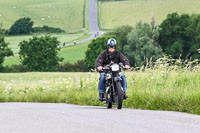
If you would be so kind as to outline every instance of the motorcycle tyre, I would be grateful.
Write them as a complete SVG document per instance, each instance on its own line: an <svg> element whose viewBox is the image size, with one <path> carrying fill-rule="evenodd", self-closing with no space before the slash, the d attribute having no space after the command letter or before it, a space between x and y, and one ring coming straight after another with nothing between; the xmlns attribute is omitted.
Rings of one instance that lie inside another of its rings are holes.
<svg viewBox="0 0 200 133"><path fill-rule="evenodd" d="M116 87L117 95L115 95L115 100L117 108L117 109L121 109L122 108L123 98L121 87L121 82L116 82Z"/></svg>

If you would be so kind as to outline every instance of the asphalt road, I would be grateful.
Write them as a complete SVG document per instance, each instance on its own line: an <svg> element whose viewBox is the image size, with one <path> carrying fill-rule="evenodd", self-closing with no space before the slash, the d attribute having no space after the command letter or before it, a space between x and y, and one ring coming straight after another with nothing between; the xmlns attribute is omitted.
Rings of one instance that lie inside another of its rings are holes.
<svg viewBox="0 0 200 133"><path fill-rule="evenodd" d="M86 42L102 35L103 33L104 35L104 32L99 30L98 19L98 0L89 0L89 4L88 19L89 27L91 36L83 40L76 42L76 44L77 44L81 43ZM67 44L66 46L74 45L74 43L69 43L71 44Z"/></svg>
<svg viewBox="0 0 200 133"><path fill-rule="evenodd" d="M80 106L67 104L33 103L0 103L0 133L120 133L118 132L125 133L200 133L200 116L196 115L175 112L165 111L154 111L140 110L126 109L124 108L120 110L115 109L106 109L106 107L86 106Z"/></svg>

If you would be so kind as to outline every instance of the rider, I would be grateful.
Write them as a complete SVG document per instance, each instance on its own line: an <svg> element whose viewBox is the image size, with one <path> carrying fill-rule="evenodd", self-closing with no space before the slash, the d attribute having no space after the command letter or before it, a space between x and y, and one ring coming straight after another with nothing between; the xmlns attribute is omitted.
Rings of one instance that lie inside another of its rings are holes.
<svg viewBox="0 0 200 133"><path fill-rule="evenodd" d="M108 65L111 61L115 63L120 63L121 61L125 67L125 69L129 69L130 68L130 64L129 61L120 51L116 50L116 40L113 38L112 38L108 40L107 45L108 48L102 52L100 54L97 58L95 62L95 67L100 73L99 86L98 84L99 98L97 98L101 101L103 101L104 94L105 88L105 73L103 71L103 66ZM124 94L124 99L128 98L127 94L126 96L127 86L126 79L125 75L121 72L122 84L123 89L125 93Z"/></svg>

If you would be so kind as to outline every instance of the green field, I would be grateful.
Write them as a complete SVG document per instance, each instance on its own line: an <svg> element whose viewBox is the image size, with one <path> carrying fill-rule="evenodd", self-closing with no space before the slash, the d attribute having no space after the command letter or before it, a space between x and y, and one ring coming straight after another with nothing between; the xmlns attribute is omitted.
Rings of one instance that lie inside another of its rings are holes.
<svg viewBox="0 0 200 133"><path fill-rule="evenodd" d="M81 44L76 45L63 48L61 50L59 53L59 56L64 58L63 64L64 63L68 62L71 63L75 63L78 61L76 60L81 60L85 58L85 53L88 47L88 44L92 41L88 41L90 42L86 42Z"/></svg>
<svg viewBox="0 0 200 133"><path fill-rule="evenodd" d="M17 19L24 17L30 17L34 22L34 26L39 26L48 25L48 26L61 28L67 32L75 32L79 31L83 29L83 22L84 18L83 14L84 8L84 1L86 0L42 0L44 1L38 0L16 0L18 1L10 0L0 0L0 23L2 23L4 28L8 29Z"/></svg>
<svg viewBox="0 0 200 133"><path fill-rule="evenodd" d="M181 13L186 13L191 14L196 13L200 13L200 1L198 0L147 0L128 0L124 1L120 1L102 2L99 3L100 25L102 29L111 29L118 26L123 25L129 25L133 26L139 21L148 22L152 21L151 20L153 16L154 18L158 24L160 23L166 18L167 14L174 12Z"/></svg>
<svg viewBox="0 0 200 133"><path fill-rule="evenodd" d="M200 68L197 68L192 71L183 69L166 71L163 69L158 69L134 72L125 72L127 79L128 90L127 93L129 97L126 101L124 101L123 107L130 108L140 109L161 110L167 110L185 112L196 114L200 114L200 107L199 109L200 101ZM97 100L98 96L97 88L98 84L99 74L95 72L91 73L63 73L18 73L0 74L0 102L58 102L75 104L84 105L104 105Z"/></svg>
<svg viewBox="0 0 200 133"><path fill-rule="evenodd" d="M85 51L87 50L88 44L92 41L88 41L90 42L87 42L79 44L72 46L70 46L62 48L60 52L59 53L59 57L63 57L64 59L62 63L62 64L65 63L75 63L78 61L76 60L81 60L85 58ZM13 57L11 58L5 59L4 63L3 64L4 66L8 66L20 64L20 60L19 57Z"/></svg>
<svg viewBox="0 0 200 133"><path fill-rule="evenodd" d="M64 42L67 44L73 42L75 40L77 41L90 36L90 34L86 33L85 33L81 32L83 33L69 34L53 34L51 35L57 37L58 41L60 41L61 46ZM19 46L18 46L21 41L25 40L29 40L29 38L32 38L32 35L27 35L25 36L9 36L5 37L5 40L8 44L9 42L9 48L11 48L11 50L15 53L13 54L17 54L19 51ZM42 35L37 35L40 36Z"/></svg>

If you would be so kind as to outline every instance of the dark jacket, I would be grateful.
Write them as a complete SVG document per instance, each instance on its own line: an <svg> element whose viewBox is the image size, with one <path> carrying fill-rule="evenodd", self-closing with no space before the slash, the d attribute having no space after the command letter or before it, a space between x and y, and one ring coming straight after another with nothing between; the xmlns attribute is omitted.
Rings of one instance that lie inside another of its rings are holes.
<svg viewBox="0 0 200 133"><path fill-rule="evenodd" d="M120 51L116 50L112 53L107 50L104 50L104 51L100 53L100 54L97 58L95 62L95 68L100 67L98 66L103 66L107 65L112 61L115 63L120 63L120 62L124 64L122 65L128 65L130 66L129 60L123 55Z"/></svg>

